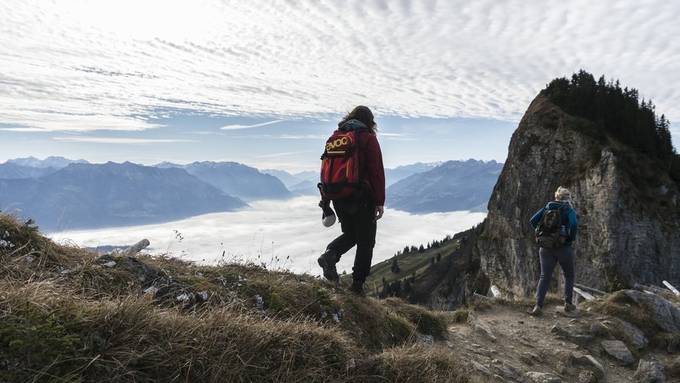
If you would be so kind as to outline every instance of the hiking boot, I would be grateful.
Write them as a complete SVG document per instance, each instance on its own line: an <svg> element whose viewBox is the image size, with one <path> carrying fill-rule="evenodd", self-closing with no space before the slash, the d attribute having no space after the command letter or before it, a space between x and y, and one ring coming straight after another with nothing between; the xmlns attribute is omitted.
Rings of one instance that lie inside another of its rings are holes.
<svg viewBox="0 0 680 383"><path fill-rule="evenodd" d="M528 311L528 314L532 316L541 316L542 314L542 308L536 305L532 309Z"/></svg>
<svg viewBox="0 0 680 383"><path fill-rule="evenodd" d="M366 296L365 292L363 288L363 283L357 282L355 280L350 288L350 291L354 294L361 297L365 297Z"/></svg>
<svg viewBox="0 0 680 383"><path fill-rule="evenodd" d="M576 311L576 306L570 303L565 303L564 308L565 313L568 313Z"/></svg>
<svg viewBox="0 0 680 383"><path fill-rule="evenodd" d="M323 276L328 280L334 282L338 282L339 278L335 264L337 263L337 258L334 252L329 249L318 258L318 265L322 268L323 272Z"/></svg>

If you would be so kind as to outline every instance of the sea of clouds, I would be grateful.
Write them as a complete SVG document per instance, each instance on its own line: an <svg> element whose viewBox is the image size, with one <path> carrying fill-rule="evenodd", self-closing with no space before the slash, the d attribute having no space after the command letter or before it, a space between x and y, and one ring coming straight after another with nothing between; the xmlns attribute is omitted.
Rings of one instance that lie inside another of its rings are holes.
<svg viewBox="0 0 680 383"><path fill-rule="evenodd" d="M208 214L162 224L52 233L51 237L59 242L74 243L80 246L94 247L102 245L130 245L144 238L150 239L150 253L165 254L201 263L212 264L222 261L231 261L263 263L272 268L282 268L318 275L320 271L316 259L330 241L340 234L339 223L328 229L321 225L321 211L316 197L300 197L285 201L261 201L252 203L249 208L236 212ZM465 230L481 222L486 213L457 212L414 215L404 212L387 209L378 226L377 242L374 253L373 264L389 258L397 251L408 245L418 245ZM354 256L354 248L340 260L337 270L351 272Z"/></svg>

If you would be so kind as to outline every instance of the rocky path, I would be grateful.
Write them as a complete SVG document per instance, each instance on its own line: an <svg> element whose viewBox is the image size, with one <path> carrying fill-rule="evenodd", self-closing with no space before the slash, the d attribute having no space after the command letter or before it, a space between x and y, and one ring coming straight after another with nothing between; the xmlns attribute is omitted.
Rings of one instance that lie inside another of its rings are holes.
<svg viewBox="0 0 680 383"><path fill-rule="evenodd" d="M602 326L609 326L617 318L610 318L583 311L567 315L561 306L548 306L541 317L532 317L524 312L524 308L511 305L495 305L489 309L469 314L467 323L454 324L449 327L448 346L466 356L475 369L493 381L504 382L538 382L542 383L571 382L667 382L679 380L665 379L663 372L659 373L659 368L673 363L674 355L658 350L629 351L629 347L635 349L630 344L642 343L642 349L647 345L647 339L633 325L624 336L629 346L610 336L602 336Z"/></svg>

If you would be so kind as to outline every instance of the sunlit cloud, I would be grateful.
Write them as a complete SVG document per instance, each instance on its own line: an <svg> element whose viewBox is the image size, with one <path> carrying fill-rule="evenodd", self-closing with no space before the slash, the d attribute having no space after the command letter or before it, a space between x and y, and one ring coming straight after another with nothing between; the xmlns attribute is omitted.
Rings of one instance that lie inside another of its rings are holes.
<svg viewBox="0 0 680 383"><path fill-rule="evenodd" d="M67 142L92 143L105 144L144 144L167 143L177 143L198 142L194 140L178 139L162 139L140 138L110 137L95 137L73 136L65 136L61 137L53 137L52 139L56 141Z"/></svg>
<svg viewBox="0 0 680 383"><path fill-rule="evenodd" d="M642 97L654 99L658 109L673 121L680 120L680 65L680 39L670 37L680 35L680 5L673 1L651 0L642 5L637 1L573 1L507 0L397 1L363 0L335 1L213 1L123 0L114 2L10 0L0 2L0 123L29 127L33 131L144 130L159 127L147 118L163 108L181 108L222 115L280 118L318 117L346 111L358 104L370 105L380 115L492 118L517 121L537 92L553 77L570 74L580 68L621 79L624 84L640 89ZM225 126L226 130L256 128L257 124Z"/></svg>

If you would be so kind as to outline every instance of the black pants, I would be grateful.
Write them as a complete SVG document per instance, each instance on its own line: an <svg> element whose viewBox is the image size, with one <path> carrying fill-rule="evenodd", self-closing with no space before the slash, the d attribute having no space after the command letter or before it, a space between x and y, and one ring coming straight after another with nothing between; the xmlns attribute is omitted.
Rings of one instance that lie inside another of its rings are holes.
<svg viewBox="0 0 680 383"><path fill-rule="evenodd" d="M375 206L372 202L363 199L355 201L333 201L336 214L341 224L342 234L330 243L326 248L335 252L338 262L342 255L349 251L353 246L357 246L353 270L353 279L359 283L363 283L370 273L371 264L376 235Z"/></svg>
<svg viewBox="0 0 680 383"><path fill-rule="evenodd" d="M575 275L574 268L574 252L572 246L567 246L557 249L552 249L540 248L539 252L541 272L536 295L538 307L543 307L545 296L549 288L551 279L555 266L559 263L564 274L565 280L565 286L564 297L565 303L572 303L573 288Z"/></svg>

